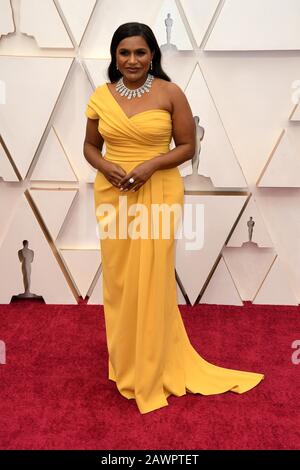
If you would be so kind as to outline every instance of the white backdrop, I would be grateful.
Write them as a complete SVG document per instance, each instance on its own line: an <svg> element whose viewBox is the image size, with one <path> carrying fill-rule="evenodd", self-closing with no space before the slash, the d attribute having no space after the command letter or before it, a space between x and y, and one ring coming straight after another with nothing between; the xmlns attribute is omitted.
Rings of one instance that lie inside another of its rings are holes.
<svg viewBox="0 0 300 470"><path fill-rule="evenodd" d="M160 46L166 43L164 20L169 12L173 21L170 41L178 48L174 54L163 53L163 66L166 72L185 92L193 112L205 130L197 173L192 174L191 161L180 167L186 190L186 203L204 206L204 243L201 249L187 252L184 240L177 240L176 263L179 303L194 302L239 305L245 300L260 304L298 305L300 297L300 108L297 104L300 93L300 1L294 0L118 0L0 0L0 303L10 303L12 296L24 291L20 262L17 253L26 238L35 254L31 277L31 292L43 296L46 303L71 304L88 295L90 304L102 304L101 256L94 212L93 183L96 172L86 161L82 152L86 121L84 113L88 99L94 88L108 80L106 70L110 60L109 49L112 34L120 24L130 21L146 22L153 30ZM247 222L251 216L255 222L252 241L249 241Z"/></svg>

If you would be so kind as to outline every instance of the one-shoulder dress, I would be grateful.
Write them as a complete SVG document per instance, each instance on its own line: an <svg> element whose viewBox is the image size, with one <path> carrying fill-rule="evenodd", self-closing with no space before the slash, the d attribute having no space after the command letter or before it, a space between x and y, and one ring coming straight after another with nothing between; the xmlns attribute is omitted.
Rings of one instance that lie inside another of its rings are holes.
<svg viewBox="0 0 300 470"><path fill-rule="evenodd" d="M229 369L213 365L202 358L189 341L177 302L174 252L176 236L164 237L161 232L153 237L136 237L124 236L124 232L117 230L114 237L100 237L100 244L103 279L103 299L108 358L108 378L115 382L120 394L128 399L135 399L140 413L146 413L168 405L167 398L171 395L179 397L188 393L210 395L230 391L240 394L252 389L264 378L264 374ZM121 166L127 173L144 161L169 152L172 135L172 120L169 111L161 109L151 109L128 117L111 92L105 82L95 90L89 99L85 113L86 117L99 120L98 129L105 142L106 152L102 157ZM127 230L137 213L124 210L142 205L150 210L147 219L151 225L151 206L156 204L179 205L183 208L184 196L184 186L178 167L156 171L137 192L127 191L123 193L108 181L98 170L94 182L94 196L96 219L104 231L113 212L117 229L121 223ZM106 218L103 211L97 210L100 206L114 208ZM171 233L175 233L178 222L174 217Z"/></svg>

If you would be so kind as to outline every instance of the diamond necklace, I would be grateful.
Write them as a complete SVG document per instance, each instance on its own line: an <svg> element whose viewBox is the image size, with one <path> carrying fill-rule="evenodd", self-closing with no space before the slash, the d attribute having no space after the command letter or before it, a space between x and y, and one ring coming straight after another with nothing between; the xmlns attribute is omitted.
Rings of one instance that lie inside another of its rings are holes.
<svg viewBox="0 0 300 470"><path fill-rule="evenodd" d="M137 97L141 97L143 93L147 92L148 94L151 87L154 76L149 73L148 72L147 78L143 85L136 89L130 89L125 86L123 80L123 76L119 79L116 85L116 90L122 95L120 96L125 96L129 99Z"/></svg>

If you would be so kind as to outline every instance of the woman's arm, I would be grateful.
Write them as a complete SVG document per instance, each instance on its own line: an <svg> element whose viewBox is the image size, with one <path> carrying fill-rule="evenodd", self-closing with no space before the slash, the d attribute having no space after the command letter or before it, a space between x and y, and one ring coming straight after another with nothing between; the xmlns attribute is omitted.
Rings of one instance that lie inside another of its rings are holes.
<svg viewBox="0 0 300 470"><path fill-rule="evenodd" d="M172 105L172 117L173 137L176 147L168 152L157 156L150 160L149 162L153 167L153 171L176 167L187 160L192 159L195 153L195 141L196 137L195 130L195 124L190 106L184 93L179 86L174 83L168 83L168 92L169 92Z"/></svg>
<svg viewBox="0 0 300 470"><path fill-rule="evenodd" d="M85 158L93 167L101 172L104 167L105 163L101 153L104 141L101 135L98 130L98 126L99 120L97 119L92 119L88 118L86 126L86 134L83 147L83 153Z"/></svg>
<svg viewBox="0 0 300 470"><path fill-rule="evenodd" d="M86 134L83 149L83 153L87 161L96 169L103 174L110 183L115 186L119 188L119 182L126 174L125 170L117 164L106 160L102 157L102 149L104 141L98 129L99 119L92 119L88 118L86 128Z"/></svg>

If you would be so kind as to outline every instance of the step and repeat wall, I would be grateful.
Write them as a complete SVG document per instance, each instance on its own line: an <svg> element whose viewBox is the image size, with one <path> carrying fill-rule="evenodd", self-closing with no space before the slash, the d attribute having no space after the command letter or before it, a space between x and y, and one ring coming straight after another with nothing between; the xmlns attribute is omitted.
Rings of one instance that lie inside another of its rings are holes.
<svg viewBox="0 0 300 470"><path fill-rule="evenodd" d="M246 300L257 304L298 305L300 301L300 104L300 2L296 0L74 0L0 0L0 303L5 304L26 291L50 304L76 304L80 298L88 298L88 304L103 304L100 246L94 209L93 186L96 170L89 165L83 155L86 118L84 113L88 99L95 88L109 80L106 72L110 59L109 47L113 33L120 24L131 21L146 23L151 27L160 45L164 70L184 91L192 108L196 129L196 152L194 158L179 167L185 187L185 206L184 223L189 224L198 214L202 221L194 235L201 242L192 244L187 234L177 240L175 262L177 283L178 303L240 305Z"/></svg>

